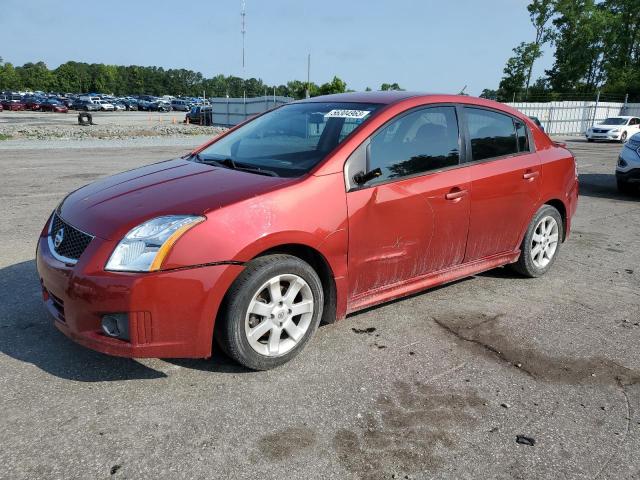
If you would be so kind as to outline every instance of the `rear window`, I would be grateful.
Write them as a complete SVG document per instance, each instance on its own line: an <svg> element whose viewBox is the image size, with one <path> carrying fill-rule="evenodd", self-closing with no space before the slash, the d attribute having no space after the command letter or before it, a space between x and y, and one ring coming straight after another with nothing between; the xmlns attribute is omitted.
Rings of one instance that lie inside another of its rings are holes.
<svg viewBox="0 0 640 480"><path fill-rule="evenodd" d="M510 155L518 153L519 149L517 136L513 118L507 115L488 110L469 107L465 107L466 116L471 143L472 155L474 161ZM528 148L528 142L523 138L522 148ZM524 132L526 137L526 127L524 127Z"/></svg>

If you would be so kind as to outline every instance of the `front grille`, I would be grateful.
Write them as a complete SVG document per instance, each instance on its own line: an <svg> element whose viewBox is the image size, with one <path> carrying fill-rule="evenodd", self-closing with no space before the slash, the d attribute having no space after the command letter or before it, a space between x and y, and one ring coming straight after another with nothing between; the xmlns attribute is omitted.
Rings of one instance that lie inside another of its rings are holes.
<svg viewBox="0 0 640 480"><path fill-rule="evenodd" d="M93 237L75 228L67 223L56 213L54 213L49 234L49 244L55 254L66 259L77 261L80 257L91 241Z"/></svg>
<svg viewBox="0 0 640 480"><path fill-rule="evenodd" d="M607 133L608 131L609 130L599 129L594 129L593 132L596 133Z"/></svg>

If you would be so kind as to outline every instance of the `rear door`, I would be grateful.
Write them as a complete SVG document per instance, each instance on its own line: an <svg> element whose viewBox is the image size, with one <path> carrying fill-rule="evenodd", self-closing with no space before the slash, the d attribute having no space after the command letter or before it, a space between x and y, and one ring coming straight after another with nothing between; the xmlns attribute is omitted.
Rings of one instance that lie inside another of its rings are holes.
<svg viewBox="0 0 640 480"><path fill-rule="evenodd" d="M471 186L469 231L465 258L466 262L516 250L519 245L520 235L530 220L540 197L541 167L529 129L522 121L505 113L490 109L468 106L463 108L464 126L467 130L469 157L469 171Z"/></svg>
<svg viewBox="0 0 640 480"><path fill-rule="evenodd" d="M355 152L347 163L346 180L349 186L352 160L360 155L366 159L366 172L380 168L380 176L363 185L355 185L346 193L349 216L349 268L350 304L357 305L366 303L362 298L375 291L436 271L460 264L464 257L469 215L469 185L466 168L460 168L461 144L456 107L451 105L419 108L397 117L372 136L369 142Z"/></svg>

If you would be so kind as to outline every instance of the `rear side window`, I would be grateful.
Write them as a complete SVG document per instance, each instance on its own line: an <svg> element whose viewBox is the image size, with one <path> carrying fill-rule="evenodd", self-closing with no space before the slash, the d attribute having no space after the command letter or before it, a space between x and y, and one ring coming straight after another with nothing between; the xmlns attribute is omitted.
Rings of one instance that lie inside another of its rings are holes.
<svg viewBox="0 0 640 480"><path fill-rule="evenodd" d="M515 154L519 152L518 139L513 118L509 116L492 111L477 108L465 107L465 111L466 115L471 143L472 156L474 161ZM526 137L526 127L523 126L523 136ZM528 145L523 144L521 148L528 147Z"/></svg>
<svg viewBox="0 0 640 480"><path fill-rule="evenodd" d="M458 122L455 107L431 107L418 110L403 116L392 122L382 129L371 139L368 170L380 168L383 174L372 184L391 179L404 177L459 164L459 135Z"/></svg>

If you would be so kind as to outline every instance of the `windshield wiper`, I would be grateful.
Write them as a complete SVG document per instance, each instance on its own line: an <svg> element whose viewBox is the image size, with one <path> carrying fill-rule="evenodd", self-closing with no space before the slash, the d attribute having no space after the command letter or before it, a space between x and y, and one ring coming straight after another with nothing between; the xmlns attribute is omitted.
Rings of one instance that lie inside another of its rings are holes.
<svg viewBox="0 0 640 480"><path fill-rule="evenodd" d="M220 160L205 158L201 157L199 153L196 153L190 156L195 159L198 163L211 164L220 167L234 170L243 171L264 175L266 176L279 177L279 176L275 171L267 170L257 167L252 167L244 165L238 165L231 157Z"/></svg>

